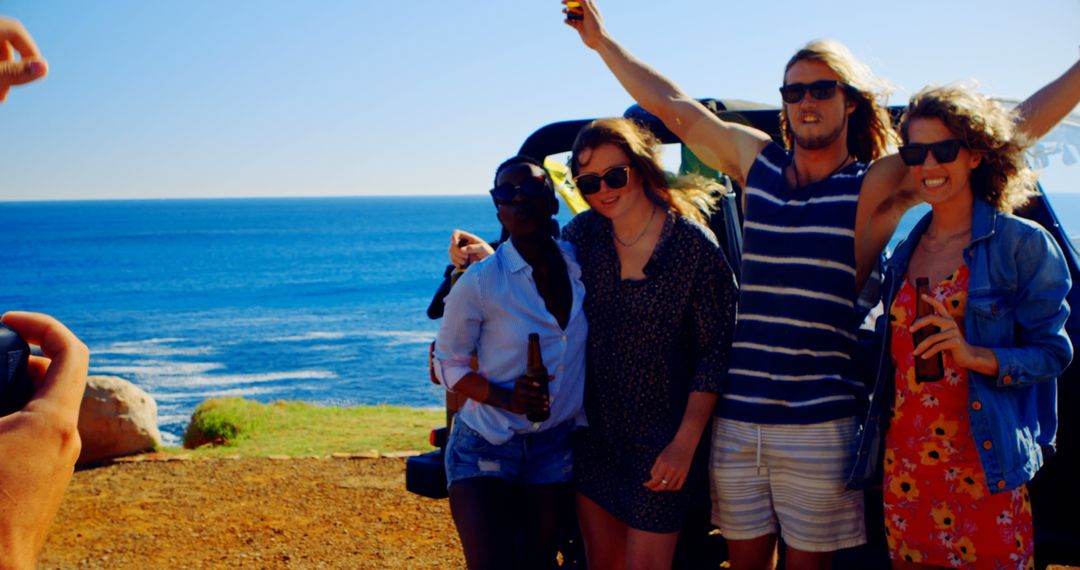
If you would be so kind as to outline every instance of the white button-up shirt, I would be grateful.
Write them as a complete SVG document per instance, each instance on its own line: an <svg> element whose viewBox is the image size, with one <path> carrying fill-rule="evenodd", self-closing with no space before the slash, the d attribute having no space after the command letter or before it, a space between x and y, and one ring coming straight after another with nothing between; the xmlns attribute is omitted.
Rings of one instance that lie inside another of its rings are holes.
<svg viewBox="0 0 1080 570"><path fill-rule="evenodd" d="M585 290L580 278L580 268L569 243L558 242L566 264L571 286L573 303L566 329L561 328L556 319L547 309L537 290L530 266L508 240L491 256L470 266L446 297L444 316L437 336L434 356L436 376L450 389L471 370L469 364L473 352L477 353L479 365L478 373L494 385L512 390L517 379L526 370L528 337L531 332L539 335L544 365L553 379L549 384L551 414L549 419L541 423L530 422L527 417L468 399L457 417L494 445L505 443L515 434L536 432L571 421L584 426L583 398L586 339L588 328L583 309Z"/></svg>

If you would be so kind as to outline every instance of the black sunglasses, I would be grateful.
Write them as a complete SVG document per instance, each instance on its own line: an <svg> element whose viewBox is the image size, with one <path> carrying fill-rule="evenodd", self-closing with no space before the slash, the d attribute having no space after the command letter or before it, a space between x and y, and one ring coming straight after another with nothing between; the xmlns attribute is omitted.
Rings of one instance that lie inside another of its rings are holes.
<svg viewBox="0 0 1080 570"><path fill-rule="evenodd" d="M937 162L943 164L955 161L961 148L968 147L964 142L956 139L948 139L929 144L919 143L910 143L899 147L899 154L904 163L908 166L915 166L923 164L929 152L932 152Z"/></svg>
<svg viewBox="0 0 1080 570"><path fill-rule="evenodd" d="M590 195L599 192L601 188L601 181L607 184L610 189L619 189L627 185L630 165L623 165L621 166L614 166L608 169L599 175L593 174L584 174L574 178L575 185L583 195Z"/></svg>
<svg viewBox="0 0 1080 570"><path fill-rule="evenodd" d="M783 101L790 104L799 103L808 91L813 99L821 101L828 100L835 96L837 89L841 84L835 80L820 80L809 84L801 83L793 83L784 85L779 88Z"/></svg>
<svg viewBox="0 0 1080 570"><path fill-rule="evenodd" d="M496 204L510 204L519 193L528 198L533 198L545 195L548 191L548 188L543 177L528 177L518 185L507 183L500 184L489 191Z"/></svg>

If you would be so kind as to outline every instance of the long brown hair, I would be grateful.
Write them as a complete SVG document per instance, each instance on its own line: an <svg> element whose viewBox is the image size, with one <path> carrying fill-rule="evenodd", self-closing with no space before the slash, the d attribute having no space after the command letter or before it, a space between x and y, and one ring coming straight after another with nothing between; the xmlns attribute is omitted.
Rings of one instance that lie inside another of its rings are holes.
<svg viewBox="0 0 1080 570"><path fill-rule="evenodd" d="M1037 191L1034 185L1037 176L1026 164L1024 152L1031 142L1016 129L1015 114L1007 110L999 103L967 87L954 85L945 87L928 86L913 95L901 119L900 128L903 141L908 143L910 124L917 118L937 118L972 151L981 154L981 160L971 173L971 188L974 195L1001 211L1009 213L1025 204Z"/></svg>
<svg viewBox="0 0 1080 570"><path fill-rule="evenodd" d="M578 175L580 167L579 157L583 151L594 149L604 144L612 144L620 148L628 157L632 166L642 177L645 194L653 203L706 225L709 216L715 211L723 186L700 175L670 176L664 171L661 160L662 145L659 139L648 129L630 119L622 118L609 118L592 121L580 130L573 144L569 164L573 177Z"/></svg>
<svg viewBox="0 0 1080 570"><path fill-rule="evenodd" d="M856 106L849 118L847 141L848 152L858 160L867 163L888 154L888 147L898 141L886 104L889 91L887 84L875 77L867 65L858 60L846 46L834 40L813 40L793 55L785 67L785 74L799 61L809 60L819 62L827 66L840 77L843 95ZM782 104L780 118L781 134L790 150L793 138L785 107Z"/></svg>

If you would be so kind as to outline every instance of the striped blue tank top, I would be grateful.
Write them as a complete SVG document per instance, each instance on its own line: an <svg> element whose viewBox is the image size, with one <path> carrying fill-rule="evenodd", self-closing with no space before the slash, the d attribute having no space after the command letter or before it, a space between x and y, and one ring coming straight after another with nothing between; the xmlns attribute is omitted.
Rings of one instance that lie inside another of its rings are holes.
<svg viewBox="0 0 1080 570"><path fill-rule="evenodd" d="M853 361L857 323L855 283L854 232L858 193L868 165L854 162L826 179L797 190L790 188L783 175L791 156L777 144L770 144L759 154L747 177L742 275L736 327L727 382L715 413L720 417L762 424L813 424L858 414L866 390L855 377Z"/></svg>

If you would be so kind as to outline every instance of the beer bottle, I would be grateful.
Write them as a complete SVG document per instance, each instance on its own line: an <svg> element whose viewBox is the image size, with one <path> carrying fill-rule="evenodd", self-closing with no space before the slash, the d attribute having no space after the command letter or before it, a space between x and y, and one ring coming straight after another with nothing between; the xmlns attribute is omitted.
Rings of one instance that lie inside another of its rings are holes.
<svg viewBox="0 0 1080 570"><path fill-rule="evenodd" d="M450 287L453 287L468 268L471 263L471 258L467 257L464 263L459 267L455 267L450 276ZM458 241L457 245L460 248L465 247L469 243L467 239L463 238Z"/></svg>
<svg viewBox="0 0 1080 570"><path fill-rule="evenodd" d="M920 356L915 357L916 382L921 383L939 381L944 377L942 352L939 352L929 359L925 359ZM916 319L933 314L935 309L923 299L923 295L929 295L929 278L919 276L916 280ZM913 348L917 346L927 338L941 331L938 326L927 326L913 333Z"/></svg>
<svg viewBox="0 0 1080 570"><path fill-rule="evenodd" d="M546 400L548 396L548 372L543 363L538 333L530 333L528 337L528 350L527 367L525 372L525 376L539 383L541 391ZM545 421L550 418L550 409L545 411L527 414L527 418L531 421L537 423Z"/></svg>

